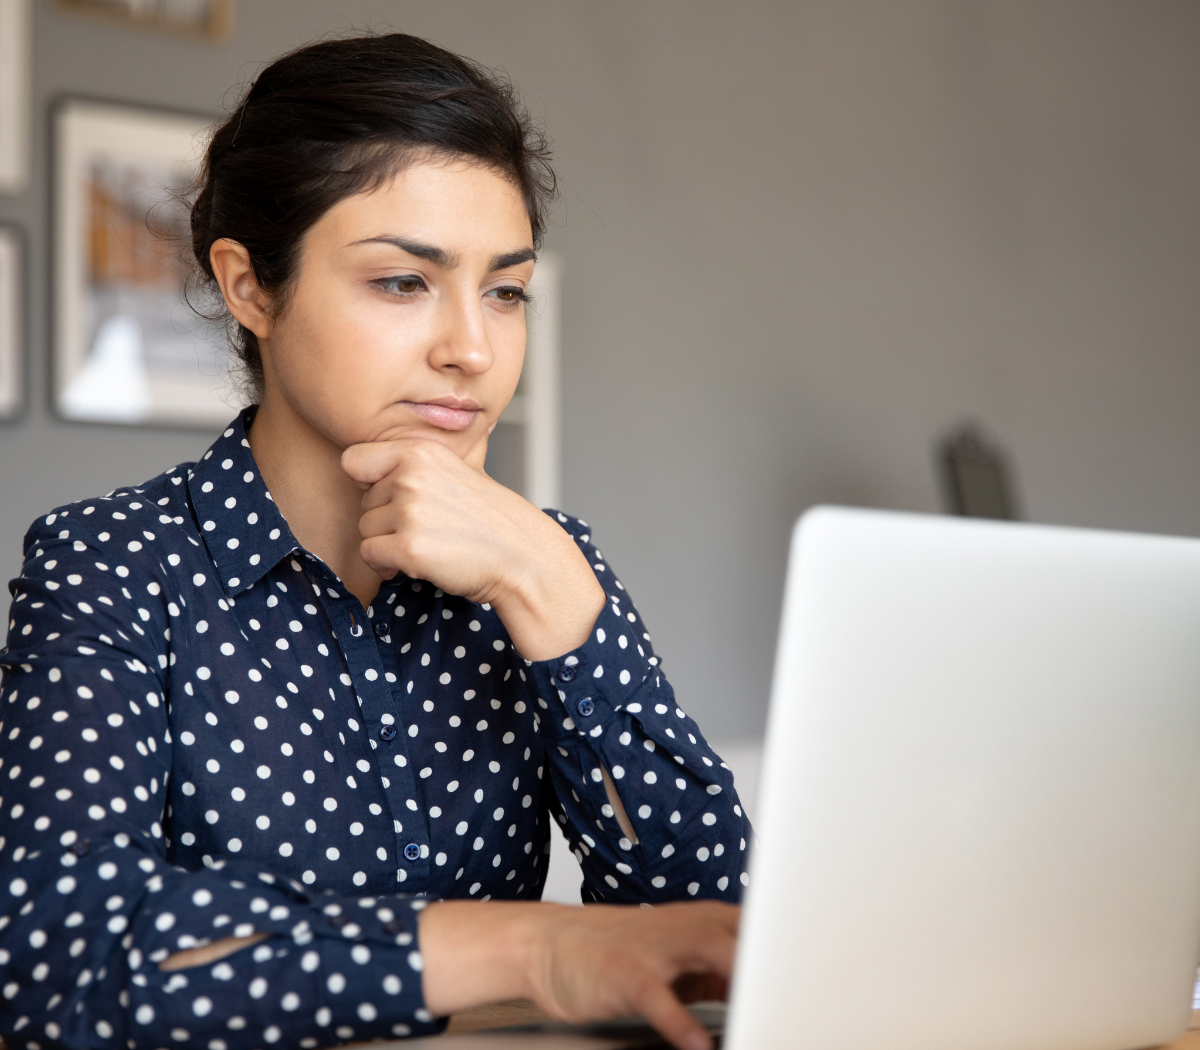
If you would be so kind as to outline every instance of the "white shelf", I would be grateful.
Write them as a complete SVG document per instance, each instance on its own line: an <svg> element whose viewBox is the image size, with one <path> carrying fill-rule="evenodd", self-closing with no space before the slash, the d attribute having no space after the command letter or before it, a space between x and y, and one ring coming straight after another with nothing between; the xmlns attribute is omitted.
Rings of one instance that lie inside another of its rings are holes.
<svg viewBox="0 0 1200 1050"><path fill-rule="evenodd" d="M523 425L527 423L527 399L522 395L515 395L499 419L499 424L506 424Z"/></svg>
<svg viewBox="0 0 1200 1050"><path fill-rule="evenodd" d="M561 335L560 295L562 263L553 252L542 252L528 290L533 300L526 307L527 341L524 366L516 394L499 420L508 435L512 428L520 428L521 494L538 507L559 507L561 502L561 401L559 364Z"/></svg>

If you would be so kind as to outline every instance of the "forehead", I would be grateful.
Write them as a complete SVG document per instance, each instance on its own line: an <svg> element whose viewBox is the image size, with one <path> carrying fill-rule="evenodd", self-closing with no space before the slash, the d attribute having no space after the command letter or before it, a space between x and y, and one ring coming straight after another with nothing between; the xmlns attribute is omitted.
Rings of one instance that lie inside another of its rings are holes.
<svg viewBox="0 0 1200 1050"><path fill-rule="evenodd" d="M512 181L488 167L460 160L439 159L411 164L374 189L342 199L325 213L310 231L309 244L336 247L373 237L401 236L443 248L465 256L473 252L489 255L533 245L531 225L522 195Z"/></svg>

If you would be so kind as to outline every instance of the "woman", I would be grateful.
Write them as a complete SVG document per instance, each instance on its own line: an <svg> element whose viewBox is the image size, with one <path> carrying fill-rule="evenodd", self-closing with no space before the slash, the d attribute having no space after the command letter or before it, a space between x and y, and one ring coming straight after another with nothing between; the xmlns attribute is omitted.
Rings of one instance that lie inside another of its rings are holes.
<svg viewBox="0 0 1200 1050"><path fill-rule="evenodd" d="M580 520L538 510L484 474L487 437L516 388L525 344L524 304L554 182L545 147L504 82L423 40L394 35L318 43L274 62L210 142L192 215L193 250L205 280L218 291L257 398L201 458L143 484L58 509L31 527L13 600L4 668L2 1034L7 1047L316 1046L438 1031L436 1018L479 1003L529 995L554 1016L580 1020L640 1011L681 1048L709 1045L672 990L682 977L728 977L738 910L749 830L728 771L676 703L636 611ZM541 905L551 817L559 821L583 867L585 900L620 905L688 902L655 909Z"/></svg>

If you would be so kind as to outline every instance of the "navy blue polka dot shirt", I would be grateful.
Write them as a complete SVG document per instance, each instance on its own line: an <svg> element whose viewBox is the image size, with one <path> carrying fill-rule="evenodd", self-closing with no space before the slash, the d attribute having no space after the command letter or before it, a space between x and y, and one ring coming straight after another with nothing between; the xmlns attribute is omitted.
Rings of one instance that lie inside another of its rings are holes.
<svg viewBox="0 0 1200 1050"><path fill-rule="evenodd" d="M558 659L531 663L518 655L495 611L402 575L386 582L366 610L322 561L300 548L260 477L246 438L252 408L230 426L198 463L181 466L139 486L61 508L30 527L0 663L0 1030L7 1047L157 1048L178 1045L234 1050L276 1043L305 1047L438 1031L422 996L417 912L440 898L535 900L546 880L550 818L558 821L582 867L582 900L632 903L741 896L750 828L726 768L676 702L639 616L581 521L550 511L590 561L609 599L587 643ZM170 954L226 937L266 932L269 938L213 963L168 973L157 968ZM625 836L606 797L602 770L609 771L636 833Z"/></svg>

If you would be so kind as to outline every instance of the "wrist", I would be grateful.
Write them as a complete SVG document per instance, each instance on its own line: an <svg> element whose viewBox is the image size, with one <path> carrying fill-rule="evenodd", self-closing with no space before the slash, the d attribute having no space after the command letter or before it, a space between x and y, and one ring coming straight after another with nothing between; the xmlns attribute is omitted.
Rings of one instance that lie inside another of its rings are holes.
<svg viewBox="0 0 1200 1050"><path fill-rule="evenodd" d="M578 647L586 641L605 604L605 593L583 554L569 535L547 518L547 536L537 538L529 545L537 554L512 563L500 584L492 604L521 655L532 662L553 659Z"/></svg>
<svg viewBox="0 0 1200 1050"><path fill-rule="evenodd" d="M512 997L540 1000L544 982L542 978L547 957L547 931L555 922L556 914L564 906L540 902L532 907L515 909L506 925L503 949L505 965L509 965L519 987Z"/></svg>
<svg viewBox="0 0 1200 1050"><path fill-rule="evenodd" d="M422 980L427 1009L437 1017L473 1007L509 999L536 998L540 960L545 957L545 932L559 906L539 903L456 901L440 901L421 912L419 930L423 967Z"/></svg>

